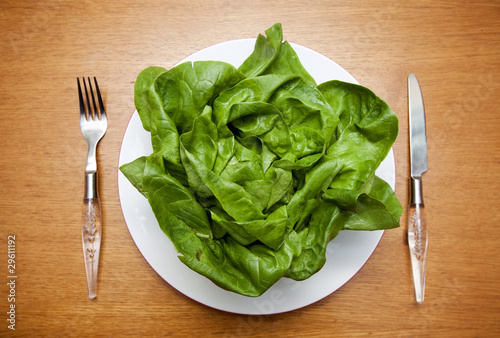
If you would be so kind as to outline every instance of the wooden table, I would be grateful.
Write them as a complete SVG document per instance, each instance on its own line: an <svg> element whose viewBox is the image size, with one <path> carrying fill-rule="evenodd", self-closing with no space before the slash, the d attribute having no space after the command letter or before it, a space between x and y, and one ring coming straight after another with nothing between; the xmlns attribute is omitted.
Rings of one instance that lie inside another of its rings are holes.
<svg viewBox="0 0 500 338"><path fill-rule="evenodd" d="M0 150L0 250L2 254L0 274L0 333L15 334L8 327L10 304L15 304L15 333L30 336L76 335L199 336L347 336L366 335L409 336L500 336L500 216L498 204L500 199L500 113L500 4L495 1L233 1L212 0L202 1L11 1L0 2ZM134 108L132 87L139 71L150 65L170 67L194 51L227 40L254 37L278 21L283 24L285 39L308 47L334 60L390 104L400 119L400 134L394 146L397 172L397 195L403 205L408 203L407 75L412 72L418 74L426 105L430 171L424 175L425 198L428 211L429 243L426 297L424 305L415 305L406 235L406 213L402 216L400 229L387 231L372 257L353 279L331 295L307 307L291 312L267 316L248 316L222 312L197 303L175 290L156 274L134 244L121 212L117 184L118 158L122 138ZM86 144L79 131L76 77L88 75L98 77L109 118L108 132L99 146L100 186L104 227L97 301L88 300L81 245L80 224ZM15 235L15 303L9 303L8 239Z"/></svg>

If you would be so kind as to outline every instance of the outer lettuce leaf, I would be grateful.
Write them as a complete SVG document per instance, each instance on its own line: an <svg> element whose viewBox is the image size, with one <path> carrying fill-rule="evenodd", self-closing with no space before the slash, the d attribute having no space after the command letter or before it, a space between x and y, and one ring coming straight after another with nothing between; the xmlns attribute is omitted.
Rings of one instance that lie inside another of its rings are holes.
<svg viewBox="0 0 500 338"><path fill-rule="evenodd" d="M250 56L248 57L238 69L248 77L254 77L260 75L269 67L279 54L281 48L283 36L281 24L279 22L266 30L266 37L260 34L258 35L254 50Z"/></svg>
<svg viewBox="0 0 500 338"><path fill-rule="evenodd" d="M223 288L248 296L259 296L283 276L299 280L307 279L325 264L327 244L342 230L377 230L398 227L402 209L390 186L374 175L375 170L387 154L397 135L399 122L386 103L364 87L332 80L318 86L304 68L290 44L282 41L281 24L276 24L257 39L254 51L238 70L227 63L211 61L181 64L169 70L159 67L149 67L139 74L135 87L135 102L144 128L151 132L153 153L119 168L129 180L148 200L162 230L170 239L185 264Z"/></svg>
<svg viewBox="0 0 500 338"><path fill-rule="evenodd" d="M226 63L210 61L205 61L201 62L187 62L173 68L159 76L155 82L154 89L158 95L163 111L173 120L180 134L189 131L195 118L202 112L206 105L211 105L213 100L223 91L240 82L245 77L232 66Z"/></svg>
<svg viewBox="0 0 500 338"><path fill-rule="evenodd" d="M356 191L344 189L328 189L322 197L326 201L333 203L339 207L346 219L343 229L356 230L373 230L394 228L399 226L399 219L402 214L402 207L392 193L392 190L386 182L375 176L375 179L371 185L369 192L366 193L361 190Z"/></svg>
<svg viewBox="0 0 500 338"><path fill-rule="evenodd" d="M277 75L294 74L300 77L304 81L313 86L316 86L316 82L312 77L305 69L301 63L297 55L291 46L287 41L284 41L280 48L279 52L271 64L267 68L262 74L273 74Z"/></svg>
<svg viewBox="0 0 500 338"><path fill-rule="evenodd" d="M337 236L340 231L343 230L346 219L344 215L336 204L328 202L322 202L314 211L311 215L308 227L303 229L300 233L306 236L301 255L293 261L287 274L287 277L297 280L303 280L308 278L322 268L326 262L326 251L328 243Z"/></svg>
<svg viewBox="0 0 500 338"><path fill-rule="evenodd" d="M157 109L160 103L156 93L153 87L157 77L168 71L164 68L160 67L150 66L143 70L139 75L135 83L134 88L135 93L134 98L135 105L145 130L150 131L151 113L152 110Z"/></svg>
<svg viewBox="0 0 500 338"><path fill-rule="evenodd" d="M362 187L370 178L388 153L398 134L398 119L389 106L368 89L358 85L336 81L330 81L317 86L340 120L336 130L336 140L327 151L328 156L341 158L343 169L339 176L332 184L332 188L352 189L356 190Z"/></svg>
<svg viewBox="0 0 500 338"><path fill-rule="evenodd" d="M326 261L326 249L329 242L342 230L376 230L394 228L399 226L399 220L403 211L401 206L388 183L375 176L369 184L359 191L328 189L322 196L321 204L313 211L307 228L302 231L308 231L301 255L293 262L286 277L300 280L306 279L321 269Z"/></svg>

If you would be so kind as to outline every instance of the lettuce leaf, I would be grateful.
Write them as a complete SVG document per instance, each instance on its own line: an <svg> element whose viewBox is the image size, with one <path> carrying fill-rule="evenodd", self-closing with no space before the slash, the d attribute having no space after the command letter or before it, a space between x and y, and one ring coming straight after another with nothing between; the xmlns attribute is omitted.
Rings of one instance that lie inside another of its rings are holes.
<svg viewBox="0 0 500 338"><path fill-rule="evenodd" d="M375 175L375 171L394 143L398 132L398 120L388 105L367 88L338 81L329 81L318 86L302 65L291 45L283 40L281 25L276 24L257 38L254 51L238 69L224 62L208 61L181 64L169 70L159 67L148 67L139 74L135 86L135 104L145 130L150 130L153 153L119 167L123 174L148 200L162 230L171 240L183 263L225 289L251 297L259 296L282 277L304 280L320 270L325 263L327 245L342 230L378 230L398 227L402 208L390 186Z"/></svg>

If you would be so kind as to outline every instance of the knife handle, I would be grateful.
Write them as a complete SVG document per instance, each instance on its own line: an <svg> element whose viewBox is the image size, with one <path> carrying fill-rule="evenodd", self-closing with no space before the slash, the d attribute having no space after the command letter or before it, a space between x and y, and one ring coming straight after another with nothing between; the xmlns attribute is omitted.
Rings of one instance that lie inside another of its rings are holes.
<svg viewBox="0 0 500 338"><path fill-rule="evenodd" d="M413 278L417 303L421 304L424 300L426 267L426 260L428 240L425 214L425 210L422 197L421 184L421 179L411 178L411 190L414 196L410 198L410 203L408 209L408 240L413 274Z"/></svg>
<svg viewBox="0 0 500 338"><path fill-rule="evenodd" d="M95 299L97 291L97 278L98 268L100 249L102 229L100 201L97 192L97 173L86 174L86 186L82 212L82 240L85 265L87 280L89 299Z"/></svg>

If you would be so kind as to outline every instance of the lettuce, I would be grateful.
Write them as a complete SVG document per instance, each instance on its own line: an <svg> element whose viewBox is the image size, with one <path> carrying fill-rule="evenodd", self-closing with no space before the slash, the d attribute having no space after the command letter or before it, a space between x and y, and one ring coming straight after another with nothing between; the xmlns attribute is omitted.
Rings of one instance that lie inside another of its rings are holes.
<svg viewBox="0 0 500 338"><path fill-rule="evenodd" d="M398 227L402 208L390 186L375 175L375 170L388 153L398 134L398 119L388 105L365 87L338 81L331 81L317 85L301 64L291 45L282 41L282 25L276 24L258 37L253 52L238 69L227 63L211 61L183 63L169 70L159 67L148 67L139 74L135 86L135 104L144 128L151 132L153 153L120 167L124 175L148 200L162 230L171 240L183 263L225 289L247 296L259 296L283 276L302 281L320 270L324 264L327 244L342 230L378 230Z"/></svg>

